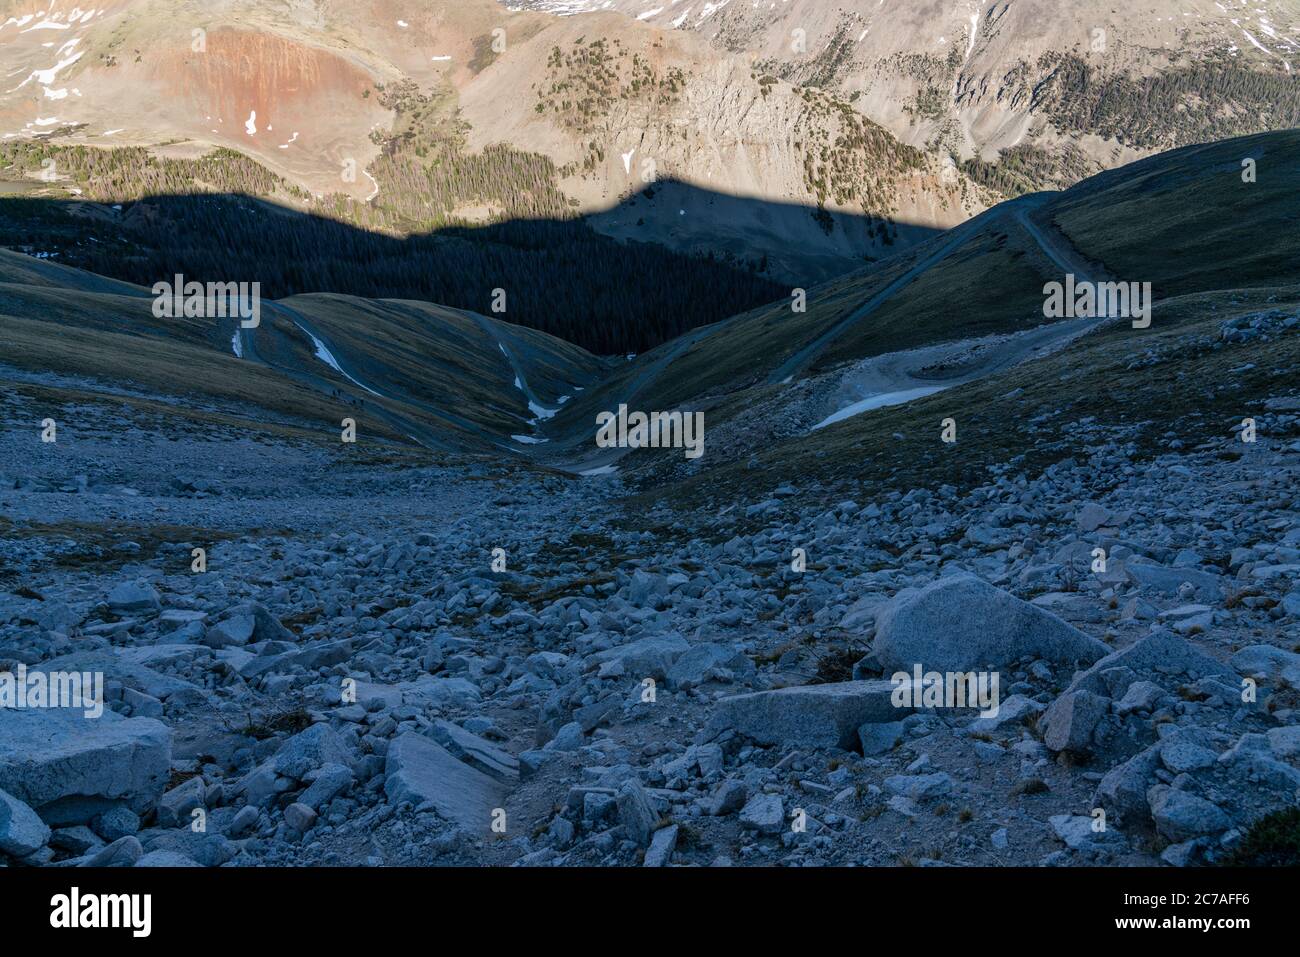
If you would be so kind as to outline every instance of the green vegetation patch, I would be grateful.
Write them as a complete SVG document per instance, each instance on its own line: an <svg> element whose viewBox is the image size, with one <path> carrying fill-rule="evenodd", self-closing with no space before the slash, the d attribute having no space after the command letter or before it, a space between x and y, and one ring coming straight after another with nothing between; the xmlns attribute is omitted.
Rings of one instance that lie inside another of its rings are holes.
<svg viewBox="0 0 1300 957"><path fill-rule="evenodd" d="M1291 807L1264 816L1253 823L1225 862L1226 866L1267 867L1300 867L1300 808Z"/></svg>

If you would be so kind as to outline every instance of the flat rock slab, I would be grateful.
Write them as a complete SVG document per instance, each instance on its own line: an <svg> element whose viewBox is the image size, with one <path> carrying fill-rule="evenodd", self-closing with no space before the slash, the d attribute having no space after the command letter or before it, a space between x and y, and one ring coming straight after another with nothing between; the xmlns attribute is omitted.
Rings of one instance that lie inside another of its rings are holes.
<svg viewBox="0 0 1300 957"><path fill-rule="evenodd" d="M48 660L35 669L44 672L80 672L103 673L105 681L117 681L126 686L163 701L177 692L203 692L200 688L192 683L157 671L142 662L146 656L134 649L104 649L76 652ZM165 653L160 652L158 657L165 661Z"/></svg>
<svg viewBox="0 0 1300 957"><path fill-rule="evenodd" d="M679 831L679 825L673 824L655 831L644 858L643 867L662 867L667 865L676 847Z"/></svg>
<svg viewBox="0 0 1300 957"><path fill-rule="evenodd" d="M499 781L461 761L436 742L415 732L405 732L391 742L387 755L385 789L390 802L410 801L414 806L429 805L443 818L458 824L472 834L487 834L491 825L493 809L502 807L509 789Z"/></svg>
<svg viewBox="0 0 1300 957"><path fill-rule="evenodd" d="M1223 594L1222 577L1216 574L1188 568L1169 568L1161 565L1131 562L1125 566L1129 579L1143 588L1152 590L1168 596L1177 596L1183 583L1190 584L1202 598L1222 599Z"/></svg>
<svg viewBox="0 0 1300 957"><path fill-rule="evenodd" d="M87 718L81 709L0 709L0 788L34 808L48 824L79 824L116 802L125 802L138 812L155 804L169 780L173 732L164 724L151 718L124 718L106 709L99 718Z"/></svg>
<svg viewBox="0 0 1300 957"><path fill-rule="evenodd" d="M213 657L213 650L205 646L189 644L159 644L113 649L120 661L128 665L138 665L153 669L187 664L201 658L206 659ZM171 677L167 675L160 675L164 678Z"/></svg>
<svg viewBox="0 0 1300 957"><path fill-rule="evenodd" d="M431 730L431 736L459 759L498 779L507 780L517 780L519 776L519 761L514 756L479 736L445 720L436 720Z"/></svg>
<svg viewBox="0 0 1300 957"><path fill-rule="evenodd" d="M428 704L465 707L479 703L482 694L473 683L463 678L423 677L415 680L391 684L358 681L356 687L357 703L365 704L376 699L382 702L385 708L392 708L404 704Z"/></svg>
<svg viewBox="0 0 1300 957"><path fill-rule="evenodd" d="M742 827L758 831L763 834L776 834L782 830L784 822L784 807L780 796L775 794L759 794L749 800L741 810L739 820Z"/></svg>
<svg viewBox="0 0 1300 957"><path fill-rule="evenodd" d="M792 744L810 747L835 747L854 751L859 745L858 729L864 724L894 722L913 712L911 708L895 707L892 700L895 684L888 680L869 680L796 687L721 698L708 725L714 731L733 729L763 745Z"/></svg>
<svg viewBox="0 0 1300 957"><path fill-rule="evenodd" d="M1089 594L1079 593L1064 593L1054 592L1035 597L1030 604L1070 622L1101 623L1106 620L1106 614L1098 600Z"/></svg>

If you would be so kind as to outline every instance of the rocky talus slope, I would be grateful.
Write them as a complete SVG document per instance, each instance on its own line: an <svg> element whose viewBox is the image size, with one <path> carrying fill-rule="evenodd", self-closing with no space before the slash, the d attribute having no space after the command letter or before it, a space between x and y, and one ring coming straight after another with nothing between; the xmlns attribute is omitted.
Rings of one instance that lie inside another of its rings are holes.
<svg viewBox="0 0 1300 957"><path fill-rule="evenodd" d="M490 864L494 865L1197 864L1230 860L1260 817L1295 805L1300 782L1300 588L1300 417L1294 402L1273 402L1252 445L1225 428L1219 442L1140 460L1123 441L1105 440L1035 475L993 465L983 487L861 493L836 504L812 484L710 513L646 506L618 483L383 446L320 444L213 424L163 425L150 410L66 400L58 442L43 444L32 427L47 410L34 390L6 396L0 459L0 671L102 673L107 711L97 719L72 708L0 708L0 859L14 865ZM924 669L989 672L1000 679L998 714L894 700L892 673Z"/></svg>

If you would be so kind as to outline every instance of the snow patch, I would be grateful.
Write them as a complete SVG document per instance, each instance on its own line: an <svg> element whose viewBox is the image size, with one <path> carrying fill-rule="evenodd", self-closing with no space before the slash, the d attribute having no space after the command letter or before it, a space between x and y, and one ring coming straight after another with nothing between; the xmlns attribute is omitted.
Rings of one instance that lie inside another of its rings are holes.
<svg viewBox="0 0 1300 957"><path fill-rule="evenodd" d="M84 51L72 55L58 62L51 68L32 71L26 79L16 87L8 92L15 92L34 80L42 86L51 86L59 72L75 63L84 55Z"/></svg>
<svg viewBox="0 0 1300 957"><path fill-rule="evenodd" d="M48 29L65 30L69 28L70 24L59 22L51 19L47 19L33 25L20 32L27 33L39 30Z"/></svg>
<svg viewBox="0 0 1300 957"><path fill-rule="evenodd" d="M354 378L344 371L324 343L299 323L298 328L310 338L315 348L315 357L336 371L354 384L379 397L383 397L382 395Z"/></svg>
<svg viewBox="0 0 1300 957"><path fill-rule="evenodd" d="M967 48L964 59L968 61L974 49L978 36L978 26L980 13L982 9L982 3L980 7L970 17L971 30Z"/></svg>
<svg viewBox="0 0 1300 957"><path fill-rule="evenodd" d="M534 413L533 425L539 421L544 421L554 417L557 413L559 409L547 409L529 399L528 404L529 410Z"/></svg>
<svg viewBox="0 0 1300 957"><path fill-rule="evenodd" d="M903 404L943 390L946 386L934 386L874 395L841 409L814 426L812 431L816 431L833 424L855 416L864 412L884 407Z"/></svg>

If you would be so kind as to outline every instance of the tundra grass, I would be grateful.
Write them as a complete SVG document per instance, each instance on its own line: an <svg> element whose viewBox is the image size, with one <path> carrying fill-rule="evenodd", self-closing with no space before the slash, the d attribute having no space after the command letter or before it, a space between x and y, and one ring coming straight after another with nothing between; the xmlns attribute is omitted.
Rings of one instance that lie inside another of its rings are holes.
<svg viewBox="0 0 1300 957"><path fill-rule="evenodd" d="M1208 290L1273 285L1295 279L1300 258L1300 207L1296 201L1296 185L1300 180L1300 131L1290 130L1180 150L1098 176L1061 195L1050 209L1057 224L1082 251L1104 263L1112 274L1125 281L1151 281L1158 299ZM1253 182L1243 182L1243 160L1253 160Z"/></svg>
<svg viewBox="0 0 1300 957"><path fill-rule="evenodd" d="M1113 435L1133 443L1135 460L1149 459L1168 450L1174 438L1190 447L1209 442L1223 447L1244 417L1263 415L1262 398L1300 393L1294 370L1300 367L1300 335L1289 332L1212 351L1204 348L1228 318L1276 309L1294 313L1300 306L1300 286L1189 296L1156 308L1151 329L1135 330L1127 323L1114 323L1045 358L904 405L870 411L672 484L640 486L644 503L716 510L733 503L760 501L779 485L820 486L824 498L873 496L947 484L963 490L986 483L1000 467L1032 475L1056 461L1083 456ZM950 416L957 421L958 441L950 446L940 441L940 422ZM1149 352L1161 358L1153 365L1134 364ZM1293 440L1295 436L1263 436L1260 441Z"/></svg>

